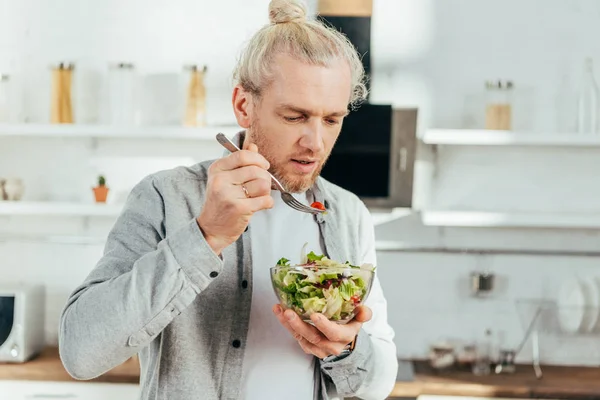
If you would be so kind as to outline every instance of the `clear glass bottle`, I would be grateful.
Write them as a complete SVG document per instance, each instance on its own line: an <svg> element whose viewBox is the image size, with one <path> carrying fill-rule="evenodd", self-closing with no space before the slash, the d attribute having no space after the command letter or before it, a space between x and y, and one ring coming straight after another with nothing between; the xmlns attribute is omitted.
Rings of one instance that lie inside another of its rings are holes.
<svg viewBox="0 0 600 400"><path fill-rule="evenodd" d="M486 99L485 122L485 129L496 130L512 130L512 102L513 82L509 81L499 81L495 82L489 81L486 84Z"/></svg>
<svg viewBox="0 0 600 400"><path fill-rule="evenodd" d="M135 125L138 121L136 81L135 68L132 63L119 62L109 66L107 112L107 123L115 125Z"/></svg>
<svg viewBox="0 0 600 400"><path fill-rule="evenodd" d="M584 60L583 74L579 93L578 110L577 129L579 134L597 134L599 131L599 100L600 96L598 87L594 75L594 71L593 60L589 57Z"/></svg>
<svg viewBox="0 0 600 400"><path fill-rule="evenodd" d="M477 344L476 353L476 358L472 370L473 374L480 376L483 375L488 375L491 373L492 355L492 336L491 332L488 328L485 332L485 336L481 342Z"/></svg>
<svg viewBox="0 0 600 400"><path fill-rule="evenodd" d="M8 123L11 115L10 110L10 82L10 76L5 74L0 73L0 123Z"/></svg>

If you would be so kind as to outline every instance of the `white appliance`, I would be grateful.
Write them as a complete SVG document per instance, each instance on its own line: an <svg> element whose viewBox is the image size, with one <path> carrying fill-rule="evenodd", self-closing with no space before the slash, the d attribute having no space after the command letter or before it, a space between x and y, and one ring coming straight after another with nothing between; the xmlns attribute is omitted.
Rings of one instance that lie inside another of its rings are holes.
<svg viewBox="0 0 600 400"><path fill-rule="evenodd" d="M42 285L20 284L8 284L0 283L0 362L8 362L21 363L29 360L41 352L44 346L45 339L44 335L45 305L45 289Z"/></svg>

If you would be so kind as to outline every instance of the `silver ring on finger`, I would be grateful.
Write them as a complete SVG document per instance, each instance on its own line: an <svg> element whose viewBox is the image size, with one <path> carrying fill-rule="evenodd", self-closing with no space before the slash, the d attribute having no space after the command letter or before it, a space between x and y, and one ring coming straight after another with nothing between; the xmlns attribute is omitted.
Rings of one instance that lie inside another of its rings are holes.
<svg viewBox="0 0 600 400"><path fill-rule="evenodd" d="M242 191L243 191L246 198L251 198L251 197L245 185L243 183L241 186Z"/></svg>

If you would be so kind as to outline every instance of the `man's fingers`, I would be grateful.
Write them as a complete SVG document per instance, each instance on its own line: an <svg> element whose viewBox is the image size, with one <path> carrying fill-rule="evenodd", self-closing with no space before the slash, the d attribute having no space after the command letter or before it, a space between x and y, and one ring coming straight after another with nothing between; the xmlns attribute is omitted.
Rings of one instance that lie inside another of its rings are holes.
<svg viewBox="0 0 600 400"><path fill-rule="evenodd" d="M223 171L227 171L236 169L242 167L246 166L255 165L264 169L267 170L270 166L269 162L261 155L259 153L247 150L240 150L229 155L215 162L218 170Z"/></svg>
<svg viewBox="0 0 600 400"><path fill-rule="evenodd" d="M304 339L302 338L299 342L300 345L305 352L305 353L314 355L315 356L322 359L332 354L333 353L328 353L326 350L315 345L310 343ZM337 355L340 353L336 354Z"/></svg>
<svg viewBox="0 0 600 400"><path fill-rule="evenodd" d="M284 311L281 306L278 304L273 307L273 311L281 324L292 334L297 341L301 336L301 335L294 331L289 324L288 321L285 316Z"/></svg>
<svg viewBox="0 0 600 400"><path fill-rule="evenodd" d="M285 310L284 315L289 325L295 332L299 334L303 337L309 342L317 345L321 342L323 337L317 329L303 321L294 311L290 310Z"/></svg>
<svg viewBox="0 0 600 400"><path fill-rule="evenodd" d="M274 201L272 196L270 194L262 196L250 198L243 201L248 203L251 212L254 213L261 210L266 209L271 209L274 205Z"/></svg>
<svg viewBox="0 0 600 400"><path fill-rule="evenodd" d="M257 179L264 180L270 186L270 176L267 170L261 167L254 165L249 165L247 166L243 166L232 171L228 173L230 175L231 183L235 185L240 185L253 180Z"/></svg>
<svg viewBox="0 0 600 400"><path fill-rule="evenodd" d="M301 320L293 310L283 310L280 305L274 305L273 310L282 325L291 333L294 338L300 342L304 339L305 342L309 344L319 344L323 339L318 330Z"/></svg>
<svg viewBox="0 0 600 400"><path fill-rule="evenodd" d="M357 334L360 327L359 323L355 325L350 323L345 325L341 325L328 320L323 314L316 313L311 316L311 319L315 325L315 326L329 341L334 342L348 343L352 342Z"/></svg>
<svg viewBox="0 0 600 400"><path fill-rule="evenodd" d="M252 198L259 197L271 194L270 182L263 179L256 179L249 181L247 181L244 185L248 193L248 196Z"/></svg>
<svg viewBox="0 0 600 400"><path fill-rule="evenodd" d="M284 311L280 305L274 305L273 311L280 322L298 342L304 351L308 354L312 354L320 358L324 358L331 355L339 355L346 345L345 343L335 343L328 340L321 335L318 330L300 319L292 310L288 310ZM290 313L294 313L292 320L288 319ZM314 334L315 336L310 336Z"/></svg>

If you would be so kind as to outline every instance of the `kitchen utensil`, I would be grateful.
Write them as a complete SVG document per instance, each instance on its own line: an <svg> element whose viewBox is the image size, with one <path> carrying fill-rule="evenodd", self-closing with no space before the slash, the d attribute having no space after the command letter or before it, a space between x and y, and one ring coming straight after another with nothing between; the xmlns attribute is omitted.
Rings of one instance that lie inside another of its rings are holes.
<svg viewBox="0 0 600 400"><path fill-rule="evenodd" d="M540 359L539 348L539 335L537 331L534 331L532 335L532 339L533 365L535 374L537 379L541 379L543 376Z"/></svg>
<svg viewBox="0 0 600 400"><path fill-rule="evenodd" d="M561 287L558 298L558 318L561 328L568 333L576 333L581 329L585 321L585 295L581 285L578 279L570 279L564 283Z"/></svg>
<svg viewBox="0 0 600 400"><path fill-rule="evenodd" d="M600 306L599 304L599 309L595 310L596 316L596 323L593 329L591 330L594 332L600 332ZM592 279L595 285L596 289L596 291L600 297L600 278L596 277L593 277Z"/></svg>
<svg viewBox="0 0 600 400"><path fill-rule="evenodd" d="M270 175L273 183L277 190L281 191L281 197L284 202L289 206L295 210L307 213L316 214L324 213L327 210L322 210L307 206L301 203L293 197L291 193L287 192L280 182L271 174ZM232 153L241 150L228 138L224 134L220 133L216 137L217 141L224 147Z"/></svg>
<svg viewBox="0 0 600 400"><path fill-rule="evenodd" d="M500 350L499 359L497 365L496 363L495 372L497 374L510 374L516 371L515 361L516 355L515 351L511 350Z"/></svg>
<svg viewBox="0 0 600 400"><path fill-rule="evenodd" d="M598 320L598 309L600 306L600 293L596 284L593 278L589 277L586 279L581 279L580 282L585 301L584 306L584 316L581 329L582 332L587 333L592 332Z"/></svg>

